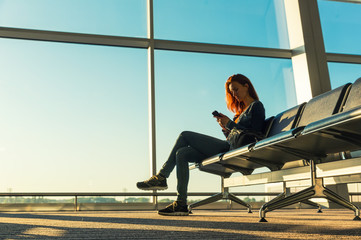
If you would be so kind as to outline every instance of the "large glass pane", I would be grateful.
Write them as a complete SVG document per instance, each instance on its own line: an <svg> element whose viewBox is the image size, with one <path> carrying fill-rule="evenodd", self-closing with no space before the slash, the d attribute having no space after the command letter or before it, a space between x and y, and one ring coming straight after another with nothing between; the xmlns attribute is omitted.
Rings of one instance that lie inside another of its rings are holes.
<svg viewBox="0 0 361 240"><path fill-rule="evenodd" d="M62 191L66 192L89 191L136 191L134 183L139 180L138 174L149 174L147 84L147 50L58 43L0 39L0 57L0 107L1 111L0 126L0 157L1 161L0 192L14 191L19 192L26 191L43 192Z"/></svg>
<svg viewBox="0 0 361 240"><path fill-rule="evenodd" d="M0 0L0 26L5 27L10 27L71 32L99 34L108 35L116 35L138 37L146 37L147 32L146 5L146 0L51 0Z"/></svg>
<svg viewBox="0 0 361 240"><path fill-rule="evenodd" d="M282 0L229 0L225 1L213 0L184 0L180 1L174 0L154 0L154 7L155 37L161 39L165 39L200 42L251 46L277 48L289 48L284 10Z"/></svg>
<svg viewBox="0 0 361 240"><path fill-rule="evenodd" d="M357 64L339 63L328 63L330 77L331 85L332 89L336 88L344 84L348 83L352 83L357 79L361 77L361 64Z"/></svg>
<svg viewBox="0 0 361 240"><path fill-rule="evenodd" d="M156 81L157 157L157 167L160 168L167 158L179 134L185 130L193 131L223 139L225 139L218 124L212 116L212 111L217 110L233 118L234 115L227 110L225 103L225 82L229 76L238 73L243 73L251 79L266 110L267 117L272 116L292 106L296 106L296 101L291 60L283 59L265 58L209 54L176 52L170 51L156 51L155 59L156 63ZM189 191L220 191L220 177L198 171L192 171L189 187ZM176 187L175 172L174 170L169 179L170 191L175 191Z"/></svg>
<svg viewBox="0 0 361 240"><path fill-rule="evenodd" d="M336 53L361 54L361 47L360 43L361 37L361 23L360 19L361 13L361 4L346 2L331 1L319 0L318 2L322 28L326 51Z"/></svg>

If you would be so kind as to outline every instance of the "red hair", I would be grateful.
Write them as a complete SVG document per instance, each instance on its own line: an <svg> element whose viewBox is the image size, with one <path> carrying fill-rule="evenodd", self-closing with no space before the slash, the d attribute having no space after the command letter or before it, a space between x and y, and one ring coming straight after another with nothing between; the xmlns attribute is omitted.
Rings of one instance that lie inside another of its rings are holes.
<svg viewBox="0 0 361 240"><path fill-rule="evenodd" d="M249 96L256 100L259 100L259 98L254 87L249 79L245 76L241 74L236 74L231 76L227 79L225 86L226 96L226 104L228 109L236 114L235 118L239 118L238 117L245 109L245 105L243 101L240 102L235 98L234 97L230 91L229 86L232 82L238 82L238 83L243 85L248 84L249 88L248 89Z"/></svg>

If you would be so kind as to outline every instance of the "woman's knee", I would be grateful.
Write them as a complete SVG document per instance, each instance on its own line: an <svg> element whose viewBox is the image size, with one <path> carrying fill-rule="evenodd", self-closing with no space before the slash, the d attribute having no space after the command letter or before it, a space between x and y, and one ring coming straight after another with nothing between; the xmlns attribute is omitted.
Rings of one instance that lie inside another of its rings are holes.
<svg viewBox="0 0 361 240"><path fill-rule="evenodd" d="M186 139L190 136L192 136L194 132L190 131L183 131L180 133L180 137L184 137Z"/></svg>

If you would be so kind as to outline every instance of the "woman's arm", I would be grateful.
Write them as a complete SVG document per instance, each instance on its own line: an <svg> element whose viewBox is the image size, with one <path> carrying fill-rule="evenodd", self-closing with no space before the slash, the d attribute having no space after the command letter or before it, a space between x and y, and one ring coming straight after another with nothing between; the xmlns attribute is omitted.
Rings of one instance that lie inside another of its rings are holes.
<svg viewBox="0 0 361 240"><path fill-rule="evenodd" d="M222 130L229 131L226 127L227 123L230 121L231 121L227 116L221 113L219 113L219 116L215 116L215 117L217 120L217 121L222 128Z"/></svg>
<svg viewBox="0 0 361 240"><path fill-rule="evenodd" d="M227 138L230 133L230 131L225 129L222 129L222 131L225 137Z"/></svg>

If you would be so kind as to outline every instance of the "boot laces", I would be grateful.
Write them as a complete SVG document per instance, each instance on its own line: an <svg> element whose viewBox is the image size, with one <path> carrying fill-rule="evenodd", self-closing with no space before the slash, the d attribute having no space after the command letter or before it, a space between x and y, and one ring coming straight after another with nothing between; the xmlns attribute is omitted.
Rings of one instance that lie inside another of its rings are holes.
<svg viewBox="0 0 361 240"><path fill-rule="evenodd" d="M154 175L149 179L152 180L159 180L159 178L155 175Z"/></svg>
<svg viewBox="0 0 361 240"><path fill-rule="evenodd" d="M175 209L178 205L176 201L173 202L166 207L167 208L172 208L173 211L175 211Z"/></svg>

